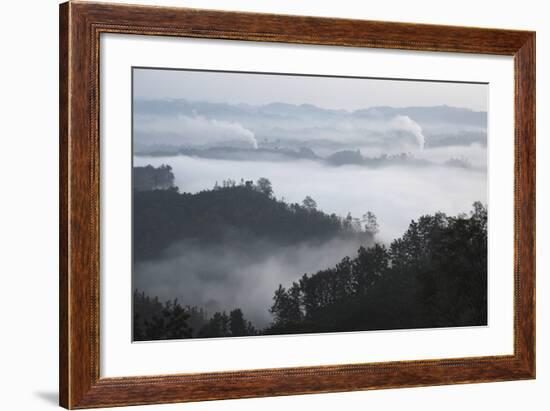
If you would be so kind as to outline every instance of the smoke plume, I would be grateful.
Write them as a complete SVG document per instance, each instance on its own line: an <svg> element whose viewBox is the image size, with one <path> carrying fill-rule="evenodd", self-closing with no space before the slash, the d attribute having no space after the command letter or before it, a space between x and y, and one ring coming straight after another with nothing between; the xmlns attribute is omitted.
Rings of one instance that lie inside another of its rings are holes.
<svg viewBox="0 0 550 411"><path fill-rule="evenodd" d="M156 118L138 117L135 124L136 136L141 134L146 135L154 135L154 143L164 145L209 146L242 146L256 149L258 145L254 132L237 122L224 121L210 118L195 113L191 115L181 115L165 118ZM141 143L149 143L152 141L144 141Z"/></svg>
<svg viewBox="0 0 550 411"><path fill-rule="evenodd" d="M398 115L392 119L391 124L393 128L400 130L406 131L412 133L416 137L420 150L424 149L425 142L425 138L423 134L422 129L418 123L417 123L409 117L404 115Z"/></svg>

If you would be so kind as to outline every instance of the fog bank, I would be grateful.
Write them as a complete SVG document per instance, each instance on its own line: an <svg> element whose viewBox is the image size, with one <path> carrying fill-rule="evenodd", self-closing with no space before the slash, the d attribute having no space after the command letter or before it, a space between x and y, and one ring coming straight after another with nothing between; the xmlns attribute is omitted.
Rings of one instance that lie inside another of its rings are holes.
<svg viewBox="0 0 550 411"><path fill-rule="evenodd" d="M301 203L307 194L317 202L319 210L344 216L349 212L356 217L360 217L367 211L371 211L377 216L380 227L379 239L389 242L404 233L412 219L439 211L452 215L468 212L475 201L487 202L487 187L486 172L484 168L465 169L445 166L417 167L397 166L376 168L348 165L337 167L326 166L315 161L305 160L282 162L257 161L253 162L208 159L183 156L168 157L135 157L135 166L150 164L154 165L169 164L173 167L175 182L181 192L195 193L202 190L208 189L228 178L238 181L242 178L246 180L256 180L261 177L268 177L272 183L275 195L291 203ZM448 160L439 149L434 149L435 155ZM482 162L482 153L476 161Z"/></svg>
<svg viewBox="0 0 550 411"><path fill-rule="evenodd" d="M189 242L174 245L167 252L164 258L158 260L136 263L134 270L134 282L133 287L164 300L176 298L184 305L197 305L206 309L210 316L216 311L229 311L236 308L241 308L246 318L259 328L267 326L271 320L271 315L268 310L272 303L272 297L279 284L287 285L298 279L305 273L311 274L325 268L333 266L345 256L355 254L360 245L365 245L356 240L335 239L321 244L304 243L290 246L279 246L264 240L231 237L231 240L218 245L205 247Z"/></svg>

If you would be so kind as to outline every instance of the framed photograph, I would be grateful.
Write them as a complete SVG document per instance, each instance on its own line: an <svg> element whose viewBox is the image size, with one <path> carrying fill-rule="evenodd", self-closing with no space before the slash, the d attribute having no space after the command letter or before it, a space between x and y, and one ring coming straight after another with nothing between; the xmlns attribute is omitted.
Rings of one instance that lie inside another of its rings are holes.
<svg viewBox="0 0 550 411"><path fill-rule="evenodd" d="M71 2L60 5L60 405L70 409L527 379L535 378L535 32L214 11L192 9Z"/></svg>

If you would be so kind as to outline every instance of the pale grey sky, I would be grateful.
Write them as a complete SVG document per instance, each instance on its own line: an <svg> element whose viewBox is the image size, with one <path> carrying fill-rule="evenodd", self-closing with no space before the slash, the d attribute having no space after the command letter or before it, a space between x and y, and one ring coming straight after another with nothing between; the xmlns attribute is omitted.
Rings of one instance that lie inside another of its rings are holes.
<svg viewBox="0 0 550 411"><path fill-rule="evenodd" d="M488 86L483 84L388 80L384 79L368 79L261 74L154 69L140 69L134 69L134 96L138 98L155 99L170 99L181 98L189 100L238 104L243 103L258 105L280 102L295 104L312 104L324 108L353 110L378 106L390 106L394 107L447 105L481 111L487 111L488 101Z"/></svg>

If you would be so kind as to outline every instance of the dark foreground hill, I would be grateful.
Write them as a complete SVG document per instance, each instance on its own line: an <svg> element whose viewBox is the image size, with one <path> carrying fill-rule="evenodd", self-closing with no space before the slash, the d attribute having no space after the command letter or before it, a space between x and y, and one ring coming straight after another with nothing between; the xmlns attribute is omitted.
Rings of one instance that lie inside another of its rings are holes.
<svg viewBox="0 0 550 411"><path fill-rule="evenodd" d="M336 265L316 272L304 274L297 272L295 281L286 287L280 286L275 290L271 304L272 323L266 328L258 329L246 319L246 313L236 306L229 312L208 313L201 307L183 305L175 301L163 303L140 292L134 293L134 340L223 337L254 335L382 330L487 325L487 208L476 202L469 215L448 216L442 213L423 216L412 222L405 234L387 246L378 244L359 248L355 256L346 256ZM158 255L171 242L191 238L207 243L217 241L231 228L248 231L252 237L268 236L282 243L298 242L303 240L338 235L363 235L372 237L372 233L357 230L356 221L350 217L344 219L318 211L313 200L307 198L302 205L287 204L274 198L269 185L254 185L250 182L242 185L230 184L197 194L180 194L175 190L161 190L136 193L136 240L140 234L147 239L138 241L140 259Z"/></svg>
<svg viewBox="0 0 550 411"><path fill-rule="evenodd" d="M263 333L276 334L424 328L487 325L487 209L480 203L475 203L471 214L451 217L441 213L423 216L410 224L409 228L403 236L393 241L389 247L377 244L368 248L361 247L354 258L345 257L335 266L309 275L305 274L287 289L281 285L275 292L271 309L274 319L273 324Z"/></svg>

